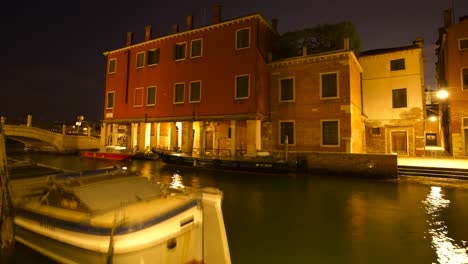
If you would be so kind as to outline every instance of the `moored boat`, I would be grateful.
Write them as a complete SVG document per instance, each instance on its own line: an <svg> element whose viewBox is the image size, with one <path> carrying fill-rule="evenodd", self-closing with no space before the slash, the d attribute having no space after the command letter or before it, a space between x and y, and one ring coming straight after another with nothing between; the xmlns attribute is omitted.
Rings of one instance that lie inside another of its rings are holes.
<svg viewBox="0 0 468 264"><path fill-rule="evenodd" d="M36 183L34 195L23 195L14 199L16 232L17 241L61 263L104 263L110 260L114 263L230 263L230 256L221 208L222 192L217 189L209 188L197 190L177 185L169 185L153 182L144 177L121 171L114 171L105 173L76 175L66 174L51 176L47 184L43 185L43 192L38 192Z"/></svg>
<svg viewBox="0 0 468 264"><path fill-rule="evenodd" d="M94 151L95 150L82 151L80 152L80 156L86 158L92 158L103 159L119 161L127 160L132 158L133 154L127 151L119 149L120 148L110 147L105 148L107 149L102 149Z"/></svg>

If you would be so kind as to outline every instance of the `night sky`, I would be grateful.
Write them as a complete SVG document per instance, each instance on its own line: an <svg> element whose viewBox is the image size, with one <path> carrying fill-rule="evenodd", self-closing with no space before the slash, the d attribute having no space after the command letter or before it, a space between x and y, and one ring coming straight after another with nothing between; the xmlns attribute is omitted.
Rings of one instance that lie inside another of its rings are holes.
<svg viewBox="0 0 468 264"><path fill-rule="evenodd" d="M311 0L243 0L231 1L193 0L151 1L145 0L123 1L119 0L37 1L26 1L17 0L3 3L0 12L0 45L2 53L0 60L0 115L12 120L25 119L28 114L33 114L33 120L73 122L78 115L84 115L86 120L97 121L102 120L105 68L104 52L125 46L126 32L135 32L135 42L143 41L145 25L152 25L153 36L170 34L173 24L179 24L181 31L185 29L185 17L189 14L194 15L194 27L200 27L211 23L213 6L218 3L223 6L222 15L223 20L259 12L268 22L273 18L279 19L278 29L280 33L321 24L331 24L347 20L353 23L361 40L361 51L410 45L416 37L424 37L426 86L435 87L434 69L436 41L439 27L443 25L442 11L454 4L455 22L460 16L468 15L468 0L395 0L391 1L365 0L327 0L322 2Z"/></svg>

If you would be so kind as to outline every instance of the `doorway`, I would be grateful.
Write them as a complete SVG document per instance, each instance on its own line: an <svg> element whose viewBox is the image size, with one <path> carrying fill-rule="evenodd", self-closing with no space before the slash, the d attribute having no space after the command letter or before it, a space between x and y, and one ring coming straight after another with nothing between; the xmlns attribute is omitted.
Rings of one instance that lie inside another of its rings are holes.
<svg viewBox="0 0 468 264"><path fill-rule="evenodd" d="M405 131L394 131L396 132L391 132L391 152L396 154L399 155L408 155L408 153L407 132Z"/></svg>

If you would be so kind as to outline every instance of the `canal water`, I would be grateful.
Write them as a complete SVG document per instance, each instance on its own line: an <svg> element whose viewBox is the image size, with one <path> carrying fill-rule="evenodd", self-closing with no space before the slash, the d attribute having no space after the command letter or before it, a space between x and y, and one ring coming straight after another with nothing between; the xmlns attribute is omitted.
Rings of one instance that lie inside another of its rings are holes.
<svg viewBox="0 0 468 264"><path fill-rule="evenodd" d="M222 205L232 262L236 264L265 263L448 263L468 263L468 188L404 181L371 180L351 178L314 175L273 175L201 170L168 166L159 161L132 161L119 164L148 177L154 177L161 181L168 180L177 170L186 186L219 188L225 193ZM74 155L60 155L29 153L12 153L11 157L71 170L93 169L115 164L107 161L84 159ZM17 248L17 263L27 263L32 260L36 263L50 263L47 259L20 245Z"/></svg>

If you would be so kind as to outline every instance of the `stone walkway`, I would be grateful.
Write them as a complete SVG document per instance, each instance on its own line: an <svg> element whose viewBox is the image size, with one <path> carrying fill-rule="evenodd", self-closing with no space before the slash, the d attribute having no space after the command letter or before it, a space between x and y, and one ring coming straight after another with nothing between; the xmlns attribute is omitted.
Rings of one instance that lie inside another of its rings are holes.
<svg viewBox="0 0 468 264"><path fill-rule="evenodd" d="M398 165L416 166L429 167L452 168L457 168L468 169L468 158L454 158L449 155L443 148L437 147L426 147L426 157L398 157Z"/></svg>

